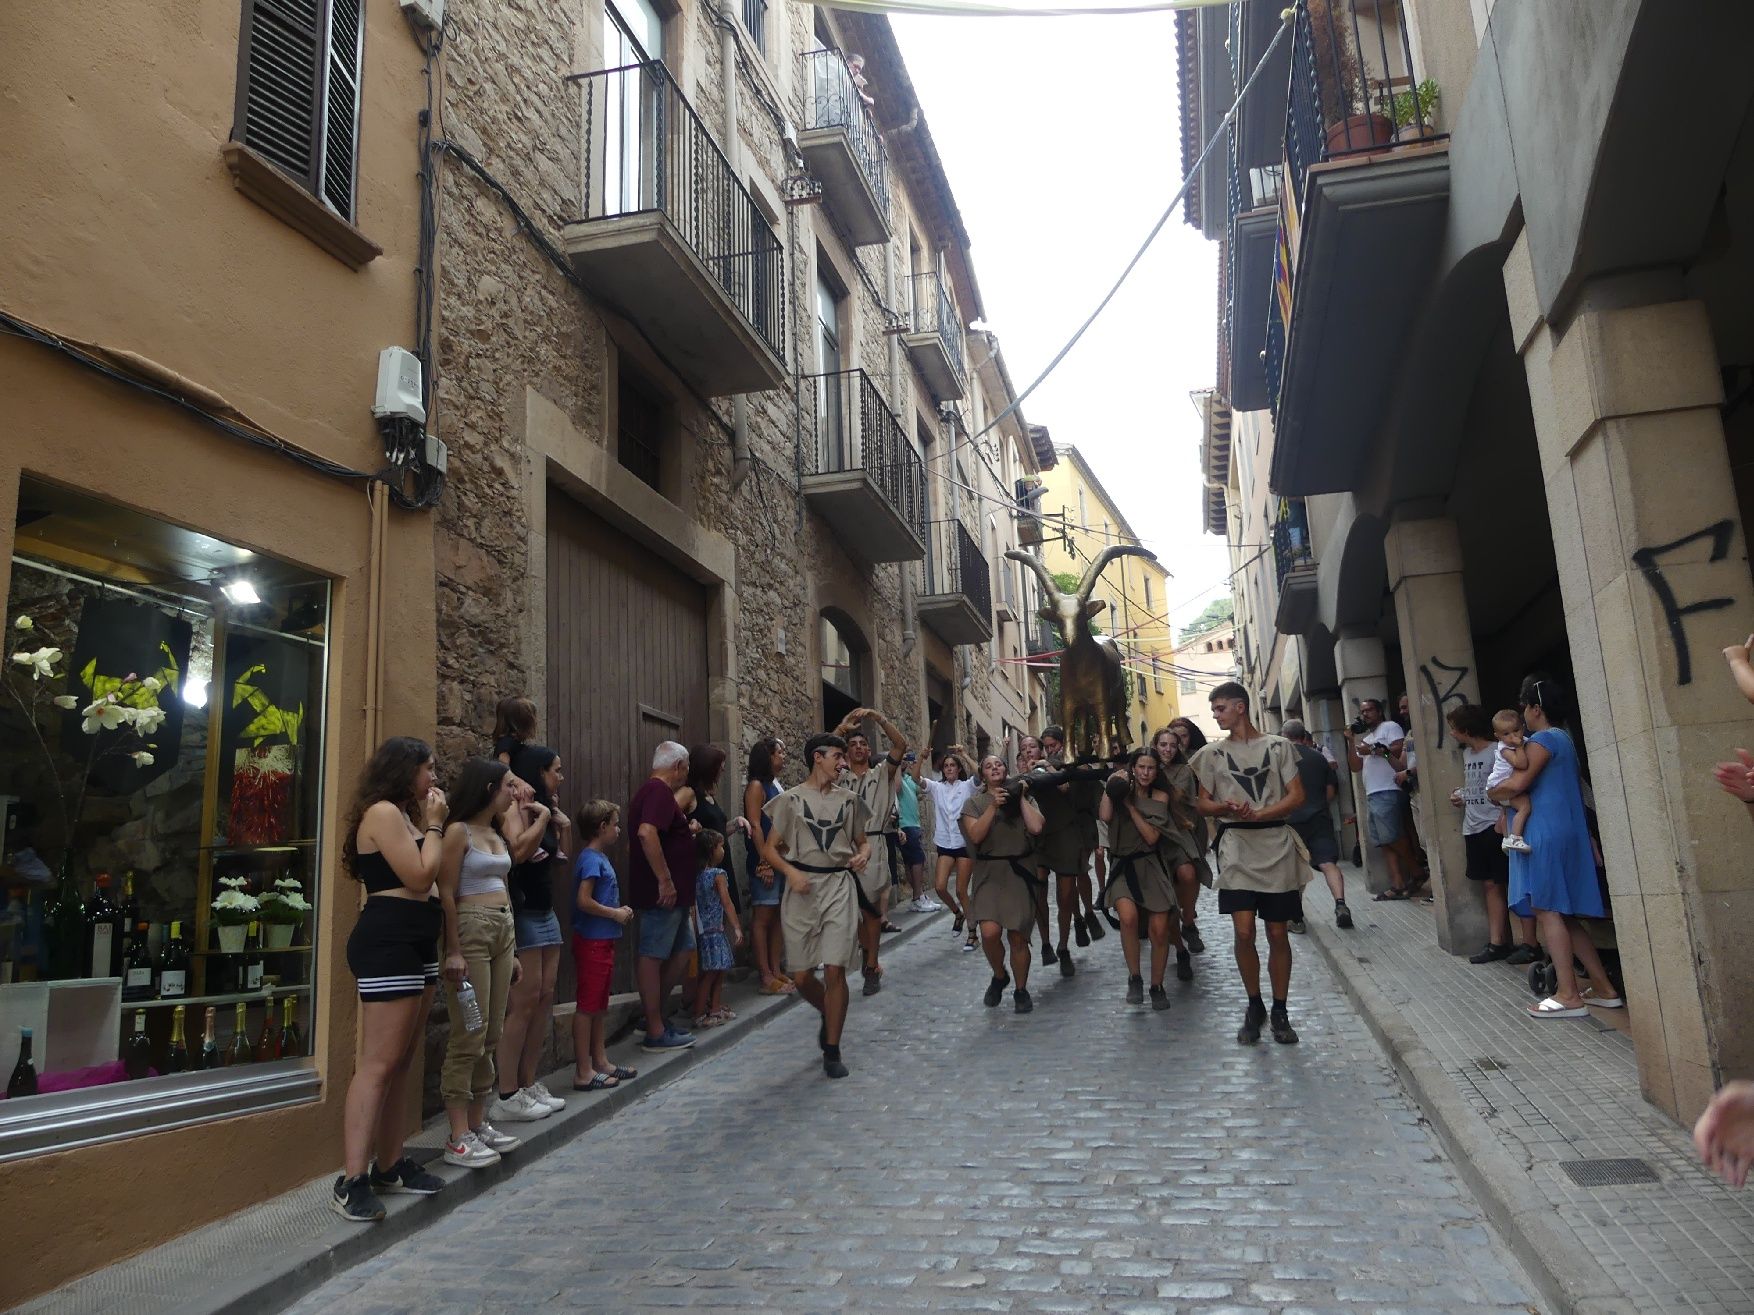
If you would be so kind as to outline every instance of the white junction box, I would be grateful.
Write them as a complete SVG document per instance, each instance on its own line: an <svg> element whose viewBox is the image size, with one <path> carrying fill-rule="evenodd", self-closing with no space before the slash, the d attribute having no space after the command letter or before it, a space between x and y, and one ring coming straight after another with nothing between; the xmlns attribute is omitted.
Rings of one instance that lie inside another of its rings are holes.
<svg viewBox="0 0 1754 1315"><path fill-rule="evenodd" d="M405 418L424 425L426 415L422 399L422 369L419 359L411 352L401 347L388 347L380 353L373 413L378 419Z"/></svg>
<svg viewBox="0 0 1754 1315"><path fill-rule="evenodd" d="M430 31L438 31L443 27L444 11L444 0L400 0L401 9L411 22Z"/></svg>

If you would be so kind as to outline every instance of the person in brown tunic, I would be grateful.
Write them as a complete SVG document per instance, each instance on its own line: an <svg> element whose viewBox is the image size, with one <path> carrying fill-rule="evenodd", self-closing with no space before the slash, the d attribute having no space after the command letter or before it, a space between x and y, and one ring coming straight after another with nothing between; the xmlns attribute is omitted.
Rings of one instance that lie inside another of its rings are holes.
<svg viewBox="0 0 1754 1315"><path fill-rule="evenodd" d="M1042 963L1054 964L1059 958L1052 946L1050 927L1047 872L1041 866L1041 841L1032 837L1029 865L1036 870L1036 924L1042 944ZM1020 739L1016 762L1016 771L1019 776L1027 777L1043 762L1039 738L1031 735L1025 735ZM1043 810L1044 822L1048 814Z"/></svg>
<svg viewBox="0 0 1754 1315"><path fill-rule="evenodd" d="M1195 810L1197 823L1192 834L1195 849L1200 858L1194 882L1186 882L1178 875L1177 885L1183 943L1193 955L1204 954L1205 946L1196 921L1200 888L1213 886L1214 877L1206 857L1211 845L1210 829L1206 819ZM1197 800L1198 783L1194 780L1190 765L1193 755L1206 746L1206 738L1200 727L1186 717L1176 717L1168 724L1174 761L1167 774L1170 784L1186 793L1191 808ZM1160 762L1167 761L1160 750Z"/></svg>
<svg viewBox="0 0 1754 1315"><path fill-rule="evenodd" d="M1031 959L1030 932L1034 921L1036 880L1031 854L1031 838L1042 834L1043 816L1028 793L1027 782L1016 782L1021 796L1014 799L1006 787L1007 766L1001 756L989 755L980 764L981 789L965 803L959 824L975 857L968 905L971 921L978 926L982 948L994 973L983 1000L987 1007L997 1007L1006 986L1015 980L1014 1007L1017 1013L1028 1013L1034 1008L1026 986ZM1011 977L1005 971L1001 931L1007 935L1010 951Z"/></svg>
<svg viewBox="0 0 1754 1315"><path fill-rule="evenodd" d="M1182 753L1175 729L1167 725L1152 736L1152 749L1157 759L1159 784L1170 795L1170 826L1161 834L1160 851L1173 880L1180 915L1171 929L1171 941L1175 948L1178 980L1193 981L1192 943L1198 932L1187 906L1196 900L1201 885L1212 885L1213 878L1205 854L1208 845L1206 821L1197 812L1198 785Z"/></svg>
<svg viewBox="0 0 1754 1315"><path fill-rule="evenodd" d="M1062 781L1053 786L1031 790L1043 811L1045 827L1039 846L1037 867L1054 874L1059 933L1056 957L1063 976L1072 976L1076 969L1068 953L1068 938L1071 934L1080 948L1105 935L1102 923L1094 911L1088 869L1090 855L1084 844L1084 828L1078 805L1090 786L1085 782ZM1042 772L1064 771L1065 734L1059 726L1048 726L1039 738L1043 758L1037 769ZM1088 835L1095 837L1093 811Z"/></svg>
<svg viewBox="0 0 1754 1315"><path fill-rule="evenodd" d="M881 911L890 883L885 833L892 828L903 757L909 747L905 735L886 717L874 708L855 708L832 733L844 737L848 752L841 783L858 795L867 812L866 826L872 841L873 859L859 876L856 894L860 911L859 942L862 952L863 995L874 995L880 990L882 969L879 963L879 947L884 920ZM864 721L874 719L890 742L887 757L874 760Z"/></svg>
<svg viewBox="0 0 1754 1315"><path fill-rule="evenodd" d="M1159 848L1172 826L1170 793L1159 784L1157 757L1148 749L1133 752L1124 771L1109 778L1098 814L1109 830L1109 873L1102 902L1113 909L1119 921L1123 953L1129 975L1125 998L1131 1005L1144 1003L1145 991L1141 971L1140 915L1145 913L1152 952L1150 997L1153 1010L1164 1011L1171 1006L1163 985L1171 939L1172 917L1176 907L1175 889Z"/></svg>
<svg viewBox="0 0 1754 1315"><path fill-rule="evenodd" d="M788 967L799 994L823 1015L818 1037L826 1076L836 1079L848 1075L839 1047L849 1002L845 968L855 949L857 908L853 885L870 860L870 846L864 805L856 795L838 783L846 743L833 734L818 734L805 743L804 758L811 765L807 781L774 797L763 808L772 829L760 839L760 857L787 882L780 910ZM819 983L815 974L820 964L823 976Z"/></svg>

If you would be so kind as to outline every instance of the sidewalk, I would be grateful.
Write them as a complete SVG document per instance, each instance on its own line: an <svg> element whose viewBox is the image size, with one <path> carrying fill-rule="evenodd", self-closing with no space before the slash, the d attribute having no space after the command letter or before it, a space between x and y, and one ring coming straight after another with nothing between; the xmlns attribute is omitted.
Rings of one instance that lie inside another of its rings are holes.
<svg viewBox="0 0 1754 1315"><path fill-rule="evenodd" d="M1335 929L1331 896L1319 876L1305 891L1310 941L1324 953L1496 1226L1557 1310L1585 1315L1646 1315L1651 1312L1754 1312L1754 1192L1729 1189L1699 1165L1688 1134L1640 1096L1632 1043L1608 1018L1536 1022L1523 1012L1534 1001L1523 968L1471 965L1438 949L1432 908L1420 902L1373 903L1363 889L1362 874L1347 870L1356 930Z"/></svg>
<svg viewBox="0 0 1754 1315"><path fill-rule="evenodd" d="M609 1047L612 1061L638 1069L638 1078L609 1092L588 1095L571 1090L571 1065L543 1077L550 1089L567 1099L567 1109L540 1122L505 1125L524 1142L497 1165L474 1171L446 1165L440 1157L447 1129L442 1113L408 1141L408 1153L446 1181L447 1189L433 1197L385 1196L386 1219L370 1226L340 1220L327 1206L337 1165L323 1164L321 1175L297 1189L82 1278L14 1309L47 1315L110 1315L125 1308L129 1315L259 1315L284 1308L337 1273L358 1264L417 1231L431 1226L461 1204L494 1188L534 1162L729 1047L802 1001L795 995L761 997L752 981L725 989L726 1003L739 1017L728 1025L701 1033L693 1049L666 1055L645 1054L631 1037ZM885 952L927 930L940 914L914 914L903 905L889 914L902 930L884 937ZM858 978L854 975L852 1012L860 1008Z"/></svg>

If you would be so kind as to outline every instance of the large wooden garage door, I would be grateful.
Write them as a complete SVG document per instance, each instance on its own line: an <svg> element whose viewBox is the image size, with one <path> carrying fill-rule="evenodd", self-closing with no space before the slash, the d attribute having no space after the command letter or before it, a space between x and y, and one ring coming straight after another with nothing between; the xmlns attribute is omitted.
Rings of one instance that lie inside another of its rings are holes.
<svg viewBox="0 0 1754 1315"><path fill-rule="evenodd" d="M547 525L547 695L544 734L564 760L563 805L571 814L591 798L604 798L623 806L648 774L655 746L669 738L691 745L708 738L706 590L697 583L563 494L550 489ZM556 904L564 929L570 904L570 873L556 869ZM618 954L615 990L632 990L630 954ZM626 834L610 854L618 873L628 873ZM572 969L566 954L557 999L571 999Z"/></svg>

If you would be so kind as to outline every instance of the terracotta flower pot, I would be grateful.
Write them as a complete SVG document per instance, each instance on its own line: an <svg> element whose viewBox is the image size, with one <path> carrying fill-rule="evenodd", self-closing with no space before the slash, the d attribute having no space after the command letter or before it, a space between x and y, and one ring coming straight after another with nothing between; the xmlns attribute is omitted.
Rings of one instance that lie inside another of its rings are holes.
<svg viewBox="0 0 1754 1315"><path fill-rule="evenodd" d="M1395 140L1395 126L1392 119L1380 114L1369 113L1353 115L1330 126L1325 135L1326 150L1329 155L1358 151L1376 146L1388 145Z"/></svg>

